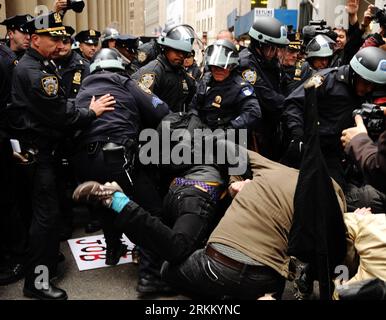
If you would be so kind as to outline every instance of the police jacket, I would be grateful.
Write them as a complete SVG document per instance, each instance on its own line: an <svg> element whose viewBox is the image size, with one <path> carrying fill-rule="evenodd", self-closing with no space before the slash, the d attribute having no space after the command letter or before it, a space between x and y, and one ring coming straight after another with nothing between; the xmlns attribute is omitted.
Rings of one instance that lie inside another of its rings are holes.
<svg viewBox="0 0 386 320"><path fill-rule="evenodd" d="M324 78L324 84L317 89L318 112L319 120L320 124L319 129L320 136L333 136L340 137L343 130L353 126L352 112L362 104L362 99L356 95L352 82L352 78L349 66L343 66L339 68L326 69L319 72ZM303 116L305 100L305 93L304 86L301 86L292 93L285 101L285 108L284 116L292 138L301 139L304 134L303 127L304 125Z"/></svg>
<svg viewBox="0 0 386 320"><path fill-rule="evenodd" d="M137 139L140 130L147 128L156 128L162 119L170 113L167 104L154 95L146 88L137 86L137 83L130 78L119 74L107 71L101 71L87 77L84 81L76 100L76 106L82 110L86 110L90 101L93 96L99 97L109 93L115 98L116 102L114 111L105 113L84 130L78 138L80 145L96 142L113 142L117 144L124 145L128 139Z"/></svg>
<svg viewBox="0 0 386 320"><path fill-rule="evenodd" d="M89 61L81 56L77 52L72 52L68 58L58 61L57 62L58 69L60 74L62 78L63 89L65 90L65 96L70 99L75 99L79 91L82 81L89 75L90 71L89 69L90 65Z"/></svg>
<svg viewBox="0 0 386 320"><path fill-rule="evenodd" d="M3 43L0 43L0 76L1 74L0 81L0 111L5 109L6 104L10 102L11 94L11 88L13 69L17 65L18 61L16 56L10 48Z"/></svg>
<svg viewBox="0 0 386 320"><path fill-rule="evenodd" d="M305 81L317 72L311 68L311 67L307 61L298 61L296 66L290 67L283 67L284 77L284 92L287 97L289 95L300 86L305 83Z"/></svg>
<svg viewBox="0 0 386 320"><path fill-rule="evenodd" d="M216 82L210 73L206 73L201 81L199 82L197 92L189 108L198 110L201 120L213 130L217 128L252 129L257 126L258 122L261 117L261 113L260 106L255 94L252 86L241 78L236 72L232 72L230 76L222 82Z"/></svg>
<svg viewBox="0 0 386 320"><path fill-rule="evenodd" d="M137 80L142 85L149 89L162 100L165 101L173 112L180 112L186 110L188 105L191 101L195 93L195 80L187 74L182 66L178 68L172 66L164 55L160 54L157 59L152 61L133 75L133 79Z"/></svg>
<svg viewBox="0 0 386 320"><path fill-rule="evenodd" d="M186 68L186 72L193 78L197 81L201 78L202 74L201 70L200 69L196 63L195 61L190 67Z"/></svg>
<svg viewBox="0 0 386 320"><path fill-rule="evenodd" d="M270 62L266 62L251 46L240 52L240 67L242 78L252 84L260 103L262 110L271 114L281 114L282 110L282 105L284 101L285 97L282 93L282 74L278 64L276 65L274 61Z"/></svg>
<svg viewBox="0 0 386 320"><path fill-rule="evenodd" d="M12 76L13 70L16 65L18 61L16 56L9 47L2 43L0 43L0 137L5 133L1 131L5 131L7 126L5 113L6 105L10 102L11 94L11 90Z"/></svg>
<svg viewBox="0 0 386 320"><path fill-rule="evenodd" d="M7 110L12 128L19 133L19 138L25 139L37 145L45 145L48 143L55 143L65 135L68 129L76 128L90 124L96 117L95 113L88 109L75 109L74 101L65 99L65 94L61 87L60 78L54 65L32 48L29 48L14 70L12 85L12 103Z"/></svg>

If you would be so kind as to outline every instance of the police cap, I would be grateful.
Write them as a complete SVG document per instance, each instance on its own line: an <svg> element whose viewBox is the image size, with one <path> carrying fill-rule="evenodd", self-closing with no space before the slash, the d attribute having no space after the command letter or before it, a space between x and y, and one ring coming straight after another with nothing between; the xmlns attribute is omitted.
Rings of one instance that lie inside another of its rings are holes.
<svg viewBox="0 0 386 320"><path fill-rule="evenodd" d="M54 37L60 37L67 36L66 29L63 23L61 14L53 12L47 15L40 15L36 17L32 20L26 23L23 28L27 29L30 34L47 35Z"/></svg>
<svg viewBox="0 0 386 320"><path fill-rule="evenodd" d="M85 30L80 32L75 36L75 40L81 43L84 43L92 45L97 45L99 44L99 40L101 36L101 33L98 31L91 29L89 30Z"/></svg>
<svg viewBox="0 0 386 320"><path fill-rule="evenodd" d="M131 35L120 35L116 37L116 47L119 48L124 48L128 50L129 51L134 51L138 49L139 43L139 38Z"/></svg>
<svg viewBox="0 0 386 320"><path fill-rule="evenodd" d="M27 32L29 31L22 27L25 25L25 24L33 19L33 16L27 14L25 15L17 15L6 19L0 23L0 25L4 25L9 30L17 30L24 33L29 33Z"/></svg>

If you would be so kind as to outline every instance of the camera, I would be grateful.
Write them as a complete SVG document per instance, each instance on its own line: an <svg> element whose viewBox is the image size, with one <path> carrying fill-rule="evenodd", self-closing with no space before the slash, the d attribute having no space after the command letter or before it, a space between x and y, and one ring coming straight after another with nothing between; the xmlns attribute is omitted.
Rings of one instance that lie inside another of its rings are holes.
<svg viewBox="0 0 386 320"><path fill-rule="evenodd" d="M72 10L77 13L81 13L83 10L85 6L85 4L83 0L68 0L67 3L67 9Z"/></svg>
<svg viewBox="0 0 386 320"><path fill-rule="evenodd" d="M363 119L365 125L368 131L369 136L377 139L385 130L385 114L383 108L375 104L365 103L360 108L353 111L353 117L355 118L356 115L360 115Z"/></svg>
<svg viewBox="0 0 386 320"><path fill-rule="evenodd" d="M384 9L381 9L377 7L373 8L373 15L372 17L374 21L380 24L380 26L385 26L386 28L386 4Z"/></svg>
<svg viewBox="0 0 386 320"><path fill-rule="evenodd" d="M334 41L338 40L337 39L337 34L329 27L327 27L327 23L324 19L319 21L310 21L309 25L305 26L303 29L304 45L307 46L307 45L312 39L318 35L323 35L327 36L333 40Z"/></svg>

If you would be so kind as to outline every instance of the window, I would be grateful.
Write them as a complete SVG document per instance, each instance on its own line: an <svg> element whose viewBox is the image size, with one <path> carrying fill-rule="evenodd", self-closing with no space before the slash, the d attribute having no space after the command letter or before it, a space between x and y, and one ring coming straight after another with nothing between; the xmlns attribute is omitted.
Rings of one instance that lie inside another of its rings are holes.
<svg viewBox="0 0 386 320"><path fill-rule="evenodd" d="M129 19L134 19L134 11L130 11L129 14Z"/></svg>

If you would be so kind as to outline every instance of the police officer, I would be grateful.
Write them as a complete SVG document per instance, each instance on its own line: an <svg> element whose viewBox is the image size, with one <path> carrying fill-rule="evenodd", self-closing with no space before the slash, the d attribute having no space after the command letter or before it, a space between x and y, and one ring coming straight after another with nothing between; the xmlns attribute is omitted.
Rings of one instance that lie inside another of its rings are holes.
<svg viewBox="0 0 386 320"><path fill-rule="evenodd" d="M132 167L124 165L132 165L132 160L136 155L140 130L144 128L156 128L163 117L169 113L169 108L165 103L151 93L148 89L139 87L136 82L125 76L125 67L119 52L115 49L104 48L96 54L90 67L91 74L83 83L75 104L82 110L87 110L89 100L94 96L98 96L108 92L116 98L116 107L114 112L106 113L87 128L83 130L76 140L76 154L73 159L73 163L77 170L79 180L84 181L89 180L106 181L112 179L120 183L126 192L133 195L132 182L136 187L137 180ZM106 264L115 266L119 261L120 257L126 253L126 247L120 241L121 235L116 232L113 227L112 215L104 214L101 219L107 245Z"/></svg>
<svg viewBox="0 0 386 320"><path fill-rule="evenodd" d="M116 48L126 60L126 69L127 73L131 76L132 75L139 70L139 69L136 64L133 63L137 57L137 53L139 42L139 38L131 35L121 35L117 37L116 42Z"/></svg>
<svg viewBox="0 0 386 320"><path fill-rule="evenodd" d="M276 19L271 17L259 17L254 23L249 32L251 39L251 43L249 47L243 50L240 54L240 68L243 79L253 85L261 106L263 117L263 122L261 127L258 131L259 148L261 153L272 160L278 160L281 152L281 137L279 121L282 111L282 107L285 97L282 91L283 79L277 58L277 52L278 48L287 46L289 43L286 26Z"/></svg>
<svg viewBox="0 0 386 320"><path fill-rule="evenodd" d="M299 71L300 76L296 79L297 81L291 85L288 91L291 92L293 91L301 85L308 79L312 76L319 71L324 69L329 68L330 63L332 58L334 54L334 50L335 42L326 35L318 35L310 41L306 47L305 51L306 55L306 61L302 64L300 72Z"/></svg>
<svg viewBox="0 0 386 320"><path fill-rule="evenodd" d="M148 42L146 42L140 45L139 44L138 52L138 56L134 63L137 67L139 69L144 66L148 64L150 62L156 59L161 52L158 44L156 40L157 39L152 39Z"/></svg>
<svg viewBox="0 0 386 320"><path fill-rule="evenodd" d="M210 70L199 83L197 92L190 107L198 110L200 118L207 126L213 130L219 128L248 129L252 130L258 125L258 121L261 117L261 113L260 106L255 94L252 86L238 75L237 70L239 63L239 55L237 49L234 44L227 40L219 40L207 48L205 57L206 63Z"/></svg>
<svg viewBox="0 0 386 320"><path fill-rule="evenodd" d="M68 298L66 292L56 287L49 282L49 277L55 276L59 245L57 226L57 221L59 213L56 179L56 151L67 131L78 126L86 126L104 112L114 110L111 106L115 103L112 96L103 97L97 101L92 99L88 110L75 109L74 104L66 100L60 81L60 76L57 70L50 60L64 48L62 38L67 35L60 14L52 13L44 16L40 16L29 22L27 27L31 34L31 45L15 69L12 84L12 103L8 110L11 124L21 143L23 153L27 154L34 158L35 165L32 184L33 215L29 235L24 292L25 296L48 300L60 300ZM44 269L44 284L35 279L42 273L35 274L37 265Z"/></svg>
<svg viewBox="0 0 386 320"><path fill-rule="evenodd" d="M187 73L197 81L201 79L202 75L202 73L195 60L195 50L191 50L193 51L185 58L184 62L184 66Z"/></svg>
<svg viewBox="0 0 386 320"><path fill-rule="evenodd" d="M62 79L63 88L65 89L66 93L66 97L69 99L75 99L79 91L82 82L89 74L89 61L81 56L77 53L72 50L72 45L73 41L71 37L75 31L72 27L66 25L66 30L67 36L63 37L64 48L60 51L58 56L53 58L57 66Z"/></svg>
<svg viewBox="0 0 386 320"><path fill-rule="evenodd" d="M31 15L27 14L25 15L17 15L6 19L2 22L0 24L6 26L7 30L7 36L8 44L11 49L16 55L19 61L24 53L30 46L30 36L28 32L24 26L28 22L33 18Z"/></svg>
<svg viewBox="0 0 386 320"><path fill-rule="evenodd" d="M14 282L23 277L23 267L25 254L27 233L25 227L21 214L21 210L16 195L20 195L20 189L17 184L15 159L13 157L13 150L10 143L9 129L6 121L5 110L7 105L10 101L11 95L10 96L13 70L17 63L17 58L14 52L7 46L3 43L0 43L0 151L0 173L2 184L0 187L0 202L2 210L0 216L0 285L6 285Z"/></svg>
<svg viewBox="0 0 386 320"><path fill-rule="evenodd" d="M340 140L342 130L352 127L353 122L352 115L353 110L359 108L369 94L375 90L377 84L382 85L386 85L386 74L384 70L386 58L386 53L381 49L372 47L361 50L357 53L351 61L349 66L343 66L339 68L327 69L317 73L323 77L323 84L318 89L317 93L319 117L319 130L322 152L325 158L327 166L330 176L344 188L346 184L342 162L344 155ZM299 165L302 145L304 140L303 121L303 110L305 102L305 92L302 85L290 95L285 101L287 125L290 131L291 143L288 149L287 156Z"/></svg>
<svg viewBox="0 0 386 320"><path fill-rule="evenodd" d="M119 31L114 28L110 27L108 27L102 32L101 36L101 40L102 48L116 48L116 40L120 35Z"/></svg>
<svg viewBox="0 0 386 320"><path fill-rule="evenodd" d="M133 78L139 82L143 86L149 89L161 99L167 103L173 112L178 112L186 110L188 105L191 101L195 92L195 81L186 72L183 67L183 63L185 58L192 50L193 43L196 38L193 28L187 25L181 25L168 27L159 38L158 43L161 47L161 54L153 61L143 67L133 75Z"/></svg>
<svg viewBox="0 0 386 320"><path fill-rule="evenodd" d="M79 42L79 48L84 58L90 61L97 51L99 45L99 41L101 34L100 32L92 29L88 30L85 30L80 32L75 36L75 40Z"/></svg>

